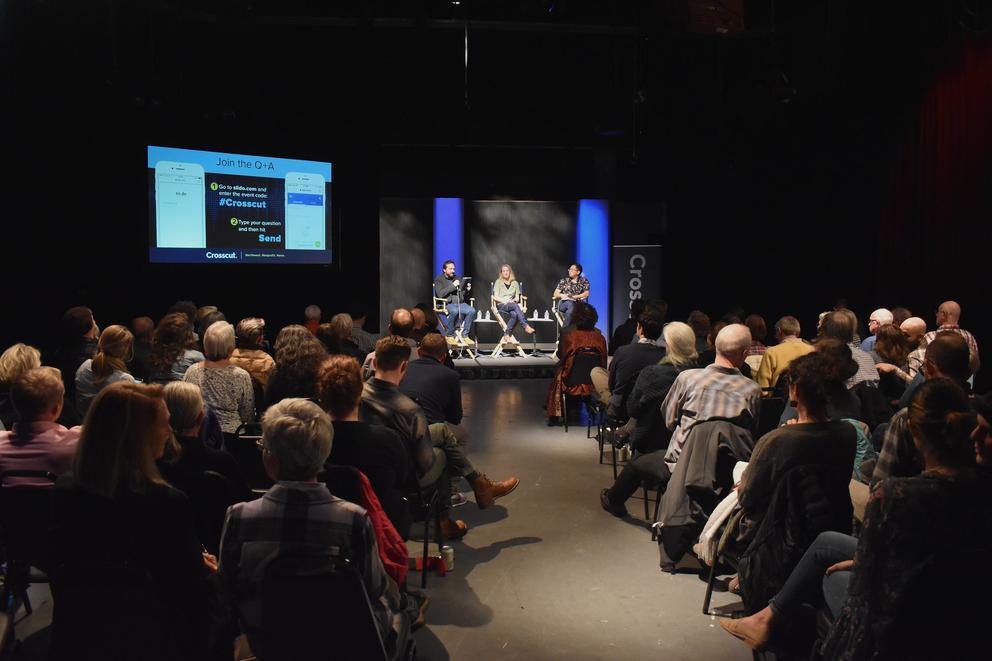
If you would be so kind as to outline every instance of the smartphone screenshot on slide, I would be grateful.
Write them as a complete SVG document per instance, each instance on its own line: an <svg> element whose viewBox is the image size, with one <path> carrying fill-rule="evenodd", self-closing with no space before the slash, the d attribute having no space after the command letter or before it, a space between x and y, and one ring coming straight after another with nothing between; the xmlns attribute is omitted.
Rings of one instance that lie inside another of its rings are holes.
<svg viewBox="0 0 992 661"><path fill-rule="evenodd" d="M320 174L312 173L288 172L285 178L285 248L291 250L318 250L325 249L325 178Z"/></svg>
<svg viewBox="0 0 992 661"><path fill-rule="evenodd" d="M160 161L155 167L157 230L156 245L160 248L206 248L205 208L204 201L204 168L200 164Z"/></svg>

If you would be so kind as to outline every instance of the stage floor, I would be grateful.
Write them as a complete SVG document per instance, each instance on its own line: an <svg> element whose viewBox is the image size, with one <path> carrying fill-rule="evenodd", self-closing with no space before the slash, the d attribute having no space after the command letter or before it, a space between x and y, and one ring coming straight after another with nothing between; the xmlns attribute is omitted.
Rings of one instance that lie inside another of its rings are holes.
<svg viewBox="0 0 992 661"><path fill-rule="evenodd" d="M546 378L552 375L559 360L548 352L543 355L535 356L527 356L511 355L494 358L487 355L479 355L475 358L454 358L455 367L463 379L541 378Z"/></svg>

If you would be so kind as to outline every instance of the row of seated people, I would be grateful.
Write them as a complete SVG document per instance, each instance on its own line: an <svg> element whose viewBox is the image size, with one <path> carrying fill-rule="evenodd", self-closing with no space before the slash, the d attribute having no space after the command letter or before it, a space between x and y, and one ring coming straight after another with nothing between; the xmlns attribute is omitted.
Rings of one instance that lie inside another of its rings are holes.
<svg viewBox="0 0 992 661"><path fill-rule="evenodd" d="M149 526L165 516L172 527L187 514L169 513L161 502L182 502L181 511L195 511L193 530L138 531L130 543L120 545L126 560L145 568L144 552L157 533L165 534L199 550L205 544L224 561L226 541L208 540L212 529L201 520L217 516L216 511L200 515L217 501L195 502L204 492L201 478L207 470L227 480L232 503L249 499L248 487L236 462L224 449L226 437L215 448L204 442L211 389L193 379L173 380L163 386L145 386L122 378L104 384L88 404L82 427L67 428L58 424L66 398L64 383L57 368L30 366L13 380L8 395L16 416L12 431L0 432L0 470L37 469L78 478L81 452L101 448L98 461L120 471L111 488L73 490L72 507L92 508L92 512L74 512L70 518L80 524L88 518L114 541L129 527L129 517L146 517ZM429 333L417 350L419 357L412 360L408 339L390 335L377 342L373 378L364 383L357 360L347 355L327 355L303 326L284 328L276 342L276 371L294 363L279 358L288 353L320 357L315 371L295 371L294 388L305 396L274 400L263 418L263 459L272 455L265 431L274 407L285 401L318 401L333 423L333 444L314 466L355 466L366 478L382 515L375 528L391 530L400 552L391 559L380 551L388 566L395 569L400 604L406 604L406 621L423 619L424 598L405 587L406 548L413 518L409 501L438 490L441 524L434 534L442 540L464 536L468 526L449 517L451 484L465 477L473 489L478 507L487 507L517 486L516 477L494 483L474 468L461 446L461 386L457 372L444 366L448 350L443 336ZM155 565L167 573L194 569L192 564L181 560L163 561L163 554L177 553L175 541L155 553ZM138 403L152 401L166 423L145 416L139 427L128 428ZM178 590L161 594L167 602L201 573L200 564L181 581L160 574L162 588L173 584ZM278 488L286 481L299 481L295 466L290 474L267 458L264 466ZM230 330L226 322L214 322L204 330L203 345L210 350L216 333ZM313 423L324 414L313 404L305 419ZM153 505L134 495L146 494L154 483ZM81 557L94 559L106 548L102 546ZM207 554L202 562L209 570L215 561ZM88 543L79 528L76 546ZM104 358L100 350L92 360L99 365ZM145 445L151 460L139 455ZM160 449L158 432L151 429L163 429ZM199 587L184 594L200 595Z"/></svg>

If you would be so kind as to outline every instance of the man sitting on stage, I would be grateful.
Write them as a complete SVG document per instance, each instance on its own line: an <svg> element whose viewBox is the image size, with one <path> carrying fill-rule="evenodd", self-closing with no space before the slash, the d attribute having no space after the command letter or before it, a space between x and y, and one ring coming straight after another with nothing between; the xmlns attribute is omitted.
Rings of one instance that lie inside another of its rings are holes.
<svg viewBox="0 0 992 661"><path fill-rule="evenodd" d="M455 273L455 261L448 260L443 263L443 272L434 280L434 297L445 300L447 309L447 334L448 338L454 338L457 327L461 321L462 327L461 337L465 343L472 344L470 333L472 325L476 317L477 311L467 303L467 287L462 288L462 283Z"/></svg>
<svg viewBox="0 0 992 661"><path fill-rule="evenodd" d="M561 279L553 293L552 298L560 301L558 311L562 318L563 327L568 327L571 322L572 311L576 301L584 301L590 297L590 284L588 279L581 275L582 271L582 264L574 263L568 267L568 277Z"/></svg>

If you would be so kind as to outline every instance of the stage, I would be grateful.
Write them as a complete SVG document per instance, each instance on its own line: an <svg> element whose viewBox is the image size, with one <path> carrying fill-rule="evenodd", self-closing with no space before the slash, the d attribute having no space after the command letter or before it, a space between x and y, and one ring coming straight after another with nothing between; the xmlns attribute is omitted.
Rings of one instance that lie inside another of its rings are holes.
<svg viewBox="0 0 992 661"><path fill-rule="evenodd" d="M556 357L552 357L551 352L546 352L542 355L536 356L521 356L514 354L494 358L488 355L479 355L475 358L455 358L454 363L462 379L508 379L531 378L547 378L551 377L558 362ZM529 354L529 350L525 348L525 352Z"/></svg>

